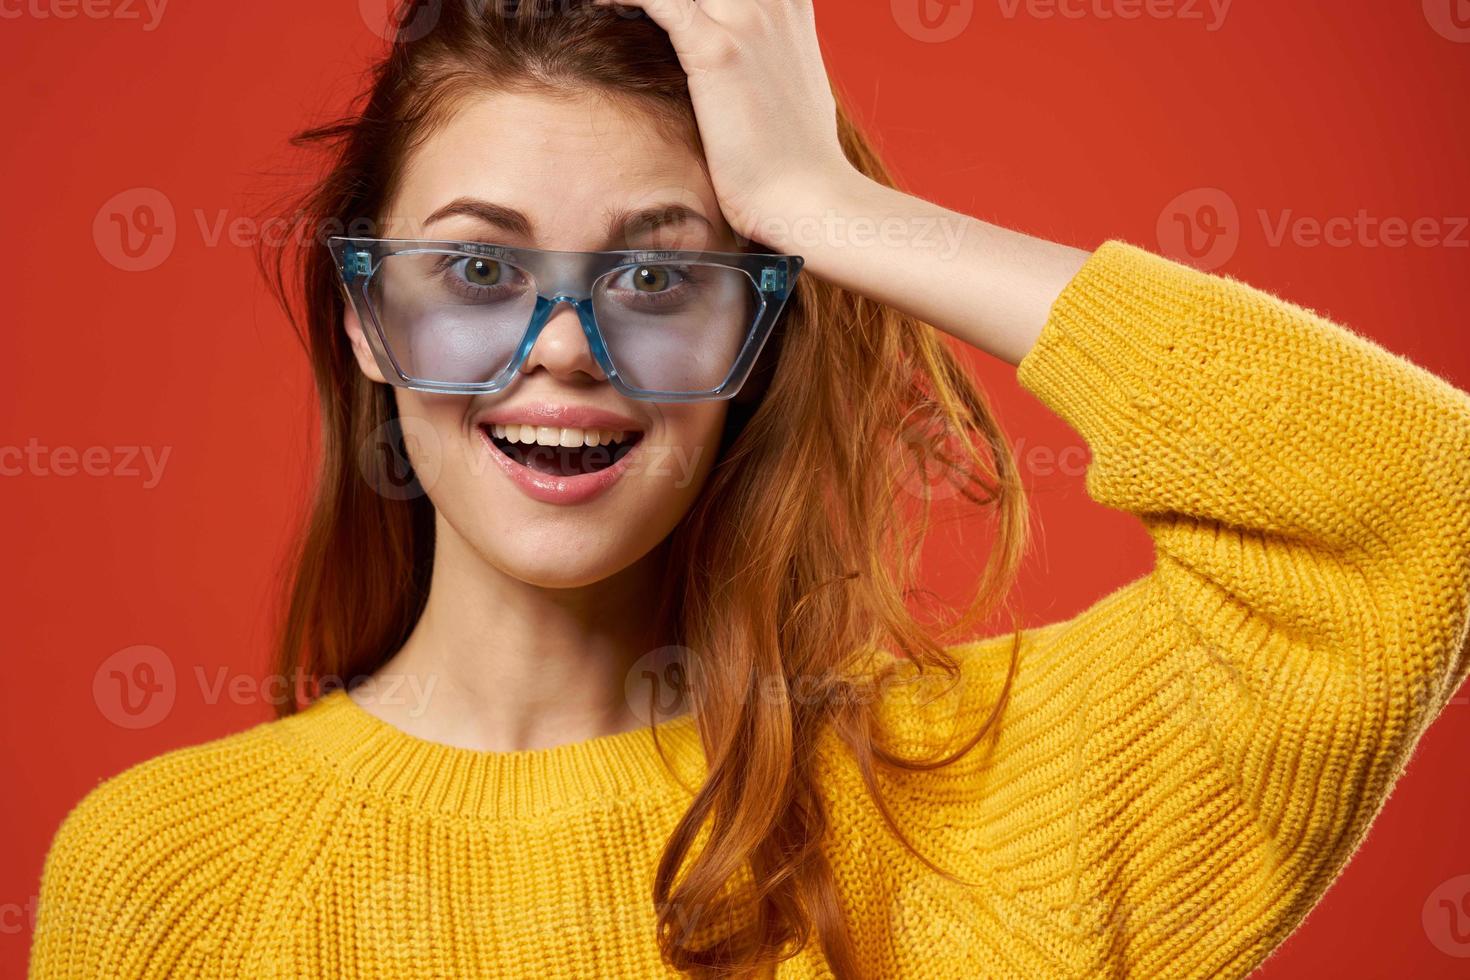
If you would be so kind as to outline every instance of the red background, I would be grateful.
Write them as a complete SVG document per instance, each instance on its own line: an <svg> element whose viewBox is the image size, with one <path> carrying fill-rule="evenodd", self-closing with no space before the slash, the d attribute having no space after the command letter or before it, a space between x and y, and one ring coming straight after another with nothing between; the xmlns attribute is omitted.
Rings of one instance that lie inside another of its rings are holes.
<svg viewBox="0 0 1470 980"><path fill-rule="evenodd" d="M263 675L280 559L310 476L311 412L304 360L256 275L248 246L210 237L216 221L257 218L261 203L289 186L288 134L342 107L381 44L357 1L170 4L152 31L142 4L93 0L94 17L66 0L4 0L0 8L0 75L4 82L3 382L0 386L0 447L146 447L171 453L155 488L140 477L26 472L0 477L6 677L0 688L0 765L10 806L0 807L0 976L23 975L41 861L60 819L99 779L173 747L231 733L270 715L259 693L209 699L202 684ZM1470 143L1464 103L1470 88L1470 31L1456 33L1450 2L1470 21L1465 0L1292 4L1237 1L1214 31L1210 15L1120 17L1130 0L1071 0L1066 17L1044 2L958 2L938 30L968 22L948 41L914 28L914 0L818 1L818 20L830 68L909 189L959 210L1084 247L1116 235L1157 249L1169 202L1198 187L1239 210L1221 270L1335 317L1463 387L1469 387L1470 230L1448 243L1387 246L1355 232L1346 246L1270 240L1259 215L1430 219L1444 238L1470 210ZM1470 972L1470 960L1438 950L1421 915L1433 890L1470 869L1470 782L1464 774L1470 703L1464 690L1429 732L1362 849L1307 922L1261 972L1261 976L1450 977ZM1151 546L1139 523L1087 500L1080 472L1037 473L1028 474L1043 527L1021 587L1032 625L1066 617L1151 567ZM177 671L175 703L165 716L139 730L113 723L93 693L93 679L108 656L142 643L162 650ZM139 198L109 199L133 188L154 188L173 206L175 244L165 260L145 272L119 269L109 213L131 214ZM1015 384L1011 368L977 354L973 362L995 397L1009 432L1030 447L1078 447L1078 437ZM931 548L930 576L939 590L957 596L976 566L948 536Z"/></svg>

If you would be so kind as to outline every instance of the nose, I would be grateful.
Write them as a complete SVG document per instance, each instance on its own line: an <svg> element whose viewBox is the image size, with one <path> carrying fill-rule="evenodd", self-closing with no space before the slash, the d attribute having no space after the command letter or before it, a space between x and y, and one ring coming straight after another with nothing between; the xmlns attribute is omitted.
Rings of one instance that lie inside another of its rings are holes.
<svg viewBox="0 0 1470 980"><path fill-rule="evenodd" d="M521 373L530 375L540 368L559 379L568 381L605 380L605 375L595 360L575 309L569 302L560 302L538 336L521 369Z"/></svg>

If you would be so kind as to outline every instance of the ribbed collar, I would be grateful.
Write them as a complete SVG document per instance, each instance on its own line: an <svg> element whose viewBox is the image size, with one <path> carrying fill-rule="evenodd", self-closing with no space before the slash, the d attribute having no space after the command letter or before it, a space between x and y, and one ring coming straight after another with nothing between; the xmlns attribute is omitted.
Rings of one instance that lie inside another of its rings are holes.
<svg viewBox="0 0 1470 980"><path fill-rule="evenodd" d="M284 736L315 759L352 782L415 809L479 819L530 819L569 807L604 806L635 797L680 792L679 784L661 759L652 728L647 727L549 748L507 752L475 750L429 741L404 732L364 710L341 689L335 689L301 711L278 721ZM703 776L704 756L693 714L685 714L658 724L658 743L687 787L696 788Z"/></svg>

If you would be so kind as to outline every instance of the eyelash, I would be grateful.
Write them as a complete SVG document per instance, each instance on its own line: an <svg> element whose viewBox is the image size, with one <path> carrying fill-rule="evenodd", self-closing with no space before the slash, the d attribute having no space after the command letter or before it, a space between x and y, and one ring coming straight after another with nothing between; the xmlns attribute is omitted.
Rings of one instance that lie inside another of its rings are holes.
<svg viewBox="0 0 1470 980"><path fill-rule="evenodd" d="M657 264L655 267L677 275L679 279L678 283L667 289L652 293L639 292L631 289L621 290L638 296L641 302L654 305L659 305L678 302L687 289L699 284L701 278L690 266L680 265ZM630 266L619 269L613 277L613 281L646 266Z"/></svg>
<svg viewBox="0 0 1470 980"><path fill-rule="evenodd" d="M458 269L467 262L479 257L447 254L440 256L435 265L434 273L443 279L447 279L450 288L467 298L476 299L483 299L499 290L505 290L516 283L500 283L493 286L479 286L469 282ZM497 263L505 270L518 279L524 276L520 269L498 260L488 259Z"/></svg>
<svg viewBox="0 0 1470 980"><path fill-rule="evenodd" d="M434 269L435 274L448 280L449 287L467 298L485 299L497 290L509 289L515 282L497 284L493 286L478 286L466 280L460 270L463 265L473 259L483 257L447 254L439 256ZM702 276L691 266L683 265L655 264L658 268L677 275L679 282L667 289L651 293L627 289L622 291L636 294L644 304L658 305L677 302L684 291L679 287L699 285ZM492 259L486 259L497 263L518 280L525 274L515 266ZM615 281L644 266L627 266L616 270L610 281Z"/></svg>

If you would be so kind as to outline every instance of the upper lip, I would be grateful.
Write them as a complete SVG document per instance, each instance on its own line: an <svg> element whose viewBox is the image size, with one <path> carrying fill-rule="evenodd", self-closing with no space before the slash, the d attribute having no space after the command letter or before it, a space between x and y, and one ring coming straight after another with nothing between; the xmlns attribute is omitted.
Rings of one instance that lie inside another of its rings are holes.
<svg viewBox="0 0 1470 980"><path fill-rule="evenodd" d="M477 426L515 424L552 427L642 432L643 428L638 422L623 415L594 407L549 403L531 403L523 405L498 407L488 410L475 419Z"/></svg>

